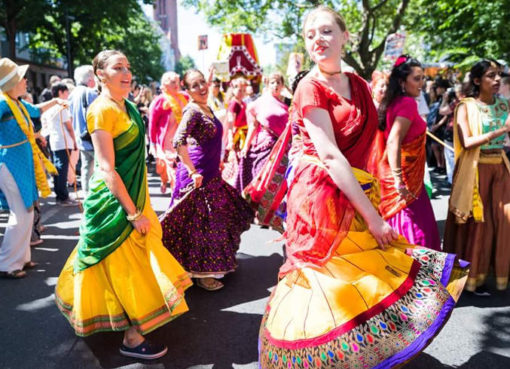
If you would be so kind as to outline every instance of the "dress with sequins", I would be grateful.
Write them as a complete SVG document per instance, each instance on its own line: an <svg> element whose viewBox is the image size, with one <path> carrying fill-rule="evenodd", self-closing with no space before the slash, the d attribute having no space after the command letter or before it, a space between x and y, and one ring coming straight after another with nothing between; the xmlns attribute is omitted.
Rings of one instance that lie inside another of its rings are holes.
<svg viewBox="0 0 510 369"><path fill-rule="evenodd" d="M202 187L193 189L193 182L182 162L178 163L176 174L176 183L169 208L162 221L164 245L193 277L220 277L236 268L236 253L239 247L241 233L249 228L254 215L248 203L240 197L239 193L221 178L220 165L222 126L220 121L215 116L209 117L193 105L189 105L185 108L182 120L174 138L174 146L187 145L190 158L197 171L203 176Z"/></svg>

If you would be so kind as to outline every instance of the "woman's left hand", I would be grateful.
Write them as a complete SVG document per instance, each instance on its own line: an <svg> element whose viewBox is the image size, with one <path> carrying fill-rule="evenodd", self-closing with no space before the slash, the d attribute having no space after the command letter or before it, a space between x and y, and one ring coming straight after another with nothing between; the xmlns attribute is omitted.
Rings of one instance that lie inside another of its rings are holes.
<svg viewBox="0 0 510 369"><path fill-rule="evenodd" d="M407 202L408 202L414 199L414 200L418 198L406 187L404 186L402 187L397 188L397 193L398 191L399 196Z"/></svg>
<svg viewBox="0 0 510 369"><path fill-rule="evenodd" d="M201 187L203 179L203 177L200 173L196 172L191 175L191 179L193 180L194 186L196 188L197 188Z"/></svg>

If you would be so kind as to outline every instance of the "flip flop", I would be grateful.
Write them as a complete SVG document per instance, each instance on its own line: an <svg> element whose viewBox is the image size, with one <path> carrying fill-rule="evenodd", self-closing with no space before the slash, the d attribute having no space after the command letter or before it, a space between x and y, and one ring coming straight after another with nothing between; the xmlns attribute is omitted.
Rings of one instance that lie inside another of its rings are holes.
<svg viewBox="0 0 510 369"><path fill-rule="evenodd" d="M0 272L0 276L1 278L10 279L19 279L23 278L27 276L27 274L25 271L21 270L18 270L20 269L9 272Z"/></svg>
<svg viewBox="0 0 510 369"><path fill-rule="evenodd" d="M215 279L211 278L212 279L204 278L197 278L197 286L198 286L208 291L215 291L220 289L224 287L223 283ZM208 282L205 282L205 279L208 279Z"/></svg>

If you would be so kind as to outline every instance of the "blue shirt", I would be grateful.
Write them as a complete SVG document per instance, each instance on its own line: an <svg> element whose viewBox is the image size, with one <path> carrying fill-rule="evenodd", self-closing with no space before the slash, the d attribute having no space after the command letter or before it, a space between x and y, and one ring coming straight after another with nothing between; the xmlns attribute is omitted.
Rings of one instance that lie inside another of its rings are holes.
<svg viewBox="0 0 510 369"><path fill-rule="evenodd" d="M38 193L35 180L35 175L32 148L28 141L20 145L9 148L0 148L0 167L5 165L13 177L18 187L21 196L27 209L31 207L38 197ZM13 114L3 96L0 96L0 147L12 145L27 140L26 136L21 129L15 119ZM40 117L40 109L25 101L21 101L26 108L30 117L36 118ZM5 209L9 209L4 195L0 190L0 208ZM30 124L27 119L25 124Z"/></svg>
<svg viewBox="0 0 510 369"><path fill-rule="evenodd" d="M85 100L87 103L87 107L97 98L98 94L96 90L80 85L75 88L68 98L70 106L73 128L76 138L78 149L84 151L93 151L93 147L91 142L82 140L81 137L83 133L87 130L86 113L86 109L83 105L83 98L85 93Z"/></svg>

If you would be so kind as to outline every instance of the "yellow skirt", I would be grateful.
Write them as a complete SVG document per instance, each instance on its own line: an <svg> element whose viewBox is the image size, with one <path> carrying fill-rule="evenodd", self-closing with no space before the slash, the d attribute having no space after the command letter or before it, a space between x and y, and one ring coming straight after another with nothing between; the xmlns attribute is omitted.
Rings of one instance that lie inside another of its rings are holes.
<svg viewBox="0 0 510 369"><path fill-rule="evenodd" d="M411 245L401 237L384 250L380 249L358 215L350 230L329 261L323 266L301 268L288 273L278 284L273 292L263 319L260 333L259 356L260 367L264 369L274 369L392 368L409 360L419 353L439 331L446 322L462 291L466 279L467 269L458 264L453 255Z"/></svg>
<svg viewBox="0 0 510 369"><path fill-rule="evenodd" d="M68 259L59 277L56 288L56 302L58 307L70 322L77 335L86 336L103 331L122 331L134 326L141 334L145 334L167 323L188 310L184 297L184 292L192 283L187 273L162 244L162 231L158 218L151 206L148 195L143 213L151 222L150 232L144 236L134 230L125 242L99 263L80 272L74 273L74 262L77 252L76 247Z"/></svg>

